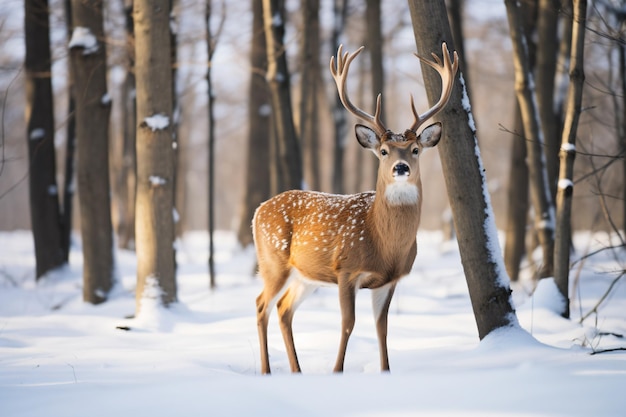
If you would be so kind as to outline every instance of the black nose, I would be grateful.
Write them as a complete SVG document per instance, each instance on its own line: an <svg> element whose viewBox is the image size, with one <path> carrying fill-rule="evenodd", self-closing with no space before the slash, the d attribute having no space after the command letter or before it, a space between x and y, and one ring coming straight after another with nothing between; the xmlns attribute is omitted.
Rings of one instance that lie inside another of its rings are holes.
<svg viewBox="0 0 626 417"><path fill-rule="evenodd" d="M398 175L402 176L403 175L407 175L410 171L410 169L408 165L404 163L399 163L394 166L393 171L394 175Z"/></svg>

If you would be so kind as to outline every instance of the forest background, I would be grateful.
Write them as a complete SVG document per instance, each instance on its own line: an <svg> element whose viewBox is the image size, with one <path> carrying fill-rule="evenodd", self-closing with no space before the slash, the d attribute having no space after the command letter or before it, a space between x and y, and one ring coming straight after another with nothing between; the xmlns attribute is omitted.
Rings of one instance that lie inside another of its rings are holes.
<svg viewBox="0 0 626 417"><path fill-rule="evenodd" d="M614 162L598 173L595 169L623 153L617 126L623 112L619 92L617 49L609 33L610 25L595 7L603 2L592 2L591 7L585 54L586 79L582 117L579 125L580 151L575 165L576 191L574 198L573 227L578 230L607 230L606 212L611 213L616 226L623 227L623 164ZM463 8L465 64L471 84L473 112L476 118L481 149L498 227L504 230L508 211L507 192L517 182L509 178L512 144L520 138L513 133L515 104L512 51L503 1L468 0ZM249 1L231 1L216 5L216 24L223 18L223 30L217 42L212 67L214 80L216 149L216 226L220 229L235 229L239 227L245 183L248 119L247 100L251 69L249 57L252 33L252 16ZM177 94L180 101L178 186L176 206L180 216L179 232L207 229L208 198L206 56L204 12L204 2L180 0L174 10L177 33ZM24 45L22 1L10 0L0 4L0 91L2 95L2 174L0 178L0 230L30 229L27 143L25 136L23 78ZM383 1L380 17L383 40L386 117L392 129L402 128L411 118L407 92L415 94L418 108L427 108L418 61L412 56L415 48L406 1ZM116 207L124 159L121 87L127 70L123 1L105 2L105 28L108 58L108 90L113 103L110 125L110 154L113 207L113 223L117 222L119 211ZM332 192L333 130L331 106L336 91L325 65L332 54L330 39L334 19L331 1L321 1L320 13L322 98L319 102L319 190ZM55 141L59 179L63 176L67 114L68 42L62 0L52 0L50 4L53 63L52 74L55 102ZM437 150L424 155L421 163L424 183L423 229L440 229L446 224L447 198ZM302 18L298 1L287 1L286 45L296 114L300 98ZM373 188L372 176L359 175L363 166L373 157L360 151L349 127L345 157L345 192L355 192ZM348 3L343 41L350 51L366 44L365 2ZM352 84L359 87L358 101L366 108L376 92L370 91L368 54L356 63L363 67L354 71ZM80 228L78 211L74 210L74 228ZM599 201L599 194L607 195L605 208Z"/></svg>

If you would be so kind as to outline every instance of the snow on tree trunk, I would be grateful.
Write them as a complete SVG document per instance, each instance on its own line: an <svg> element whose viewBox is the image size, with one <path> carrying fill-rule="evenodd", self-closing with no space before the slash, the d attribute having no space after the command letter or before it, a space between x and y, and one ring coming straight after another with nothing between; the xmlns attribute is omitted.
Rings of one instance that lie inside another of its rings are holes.
<svg viewBox="0 0 626 417"><path fill-rule="evenodd" d="M453 213L463 268L465 273L479 336L482 339L494 330L507 326L518 326L512 302L508 279L500 251L495 224L476 136L476 129L461 74L446 108L438 115L444 127L444 136L438 146L452 212ZM418 53L426 56L435 51L441 51L441 42L446 41L450 48L454 50L444 1L429 1L410 0L409 4ZM440 96L438 75L429 67L422 64L422 70L429 102L432 106Z"/></svg>
<svg viewBox="0 0 626 417"><path fill-rule="evenodd" d="M557 205L555 251L555 268L554 272L555 280L561 296L566 300L563 311L560 313L565 317L569 317L569 271L572 199L574 190L573 175L573 170L576 151L575 145L576 141L577 128L581 110L583 87L585 78L583 62L587 0L574 0L574 10L572 30L572 38L570 80L566 105L565 121L560 152L561 161L557 193Z"/></svg>
<svg viewBox="0 0 626 417"><path fill-rule="evenodd" d="M137 130L137 183L136 216L137 285L136 292L136 310L140 311L147 280L159 287L158 302L165 306L176 301L177 295L174 250L175 233L174 228L174 156L172 128L170 121L173 107L172 98L169 0L134 0L135 35L137 119L139 123Z"/></svg>
<svg viewBox="0 0 626 417"><path fill-rule="evenodd" d="M83 300L95 304L105 301L114 283L113 238L109 176L109 160L108 156L109 142L109 121L111 106L107 91L106 45L104 41L102 1L94 0L85 1L76 0L72 1L72 16L74 27L69 44L76 95L76 128L78 157L77 174L79 195L83 257Z"/></svg>

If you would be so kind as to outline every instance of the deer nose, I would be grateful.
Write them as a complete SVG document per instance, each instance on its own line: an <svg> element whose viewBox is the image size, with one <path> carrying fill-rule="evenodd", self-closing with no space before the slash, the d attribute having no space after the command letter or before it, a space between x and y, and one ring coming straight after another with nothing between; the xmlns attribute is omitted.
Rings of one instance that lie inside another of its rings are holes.
<svg viewBox="0 0 626 417"><path fill-rule="evenodd" d="M408 175L410 172L410 167L405 163L401 162L396 164L393 168L393 175L396 176L401 176Z"/></svg>

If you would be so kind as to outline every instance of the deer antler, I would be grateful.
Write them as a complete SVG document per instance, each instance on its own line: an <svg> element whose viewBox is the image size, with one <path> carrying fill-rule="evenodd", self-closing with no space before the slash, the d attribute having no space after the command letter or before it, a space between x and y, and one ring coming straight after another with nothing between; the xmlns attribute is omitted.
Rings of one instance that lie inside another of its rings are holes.
<svg viewBox="0 0 626 417"><path fill-rule="evenodd" d="M335 68L335 56L331 57L330 64L330 71L336 83L339 95L344 106L350 113L372 125L374 131L381 137L387 130L380 118L381 114L381 94L377 95L376 108L374 116L355 106L350 100L347 93L347 79L350 64L364 48L362 45L356 52L350 54L347 52L343 55L343 45L340 45L337 54L337 64Z"/></svg>
<svg viewBox="0 0 626 417"><path fill-rule="evenodd" d="M454 61L451 62L449 52L446 43L443 41L442 46L443 64L441 59L434 53L431 53L435 61L434 62L422 56L415 54L417 58L437 71L440 75L442 82L442 90L440 99L437 103L423 114L418 115L414 103L413 97L411 95L411 106L415 119L413 124L410 128L414 133L428 119L432 117L443 109L450 97L454 83L455 76L458 69L458 56L455 50L453 53Z"/></svg>

